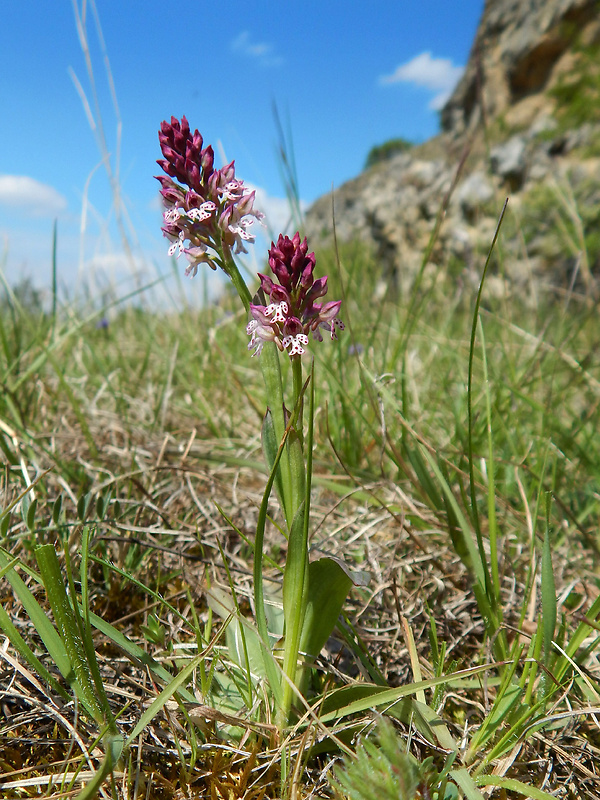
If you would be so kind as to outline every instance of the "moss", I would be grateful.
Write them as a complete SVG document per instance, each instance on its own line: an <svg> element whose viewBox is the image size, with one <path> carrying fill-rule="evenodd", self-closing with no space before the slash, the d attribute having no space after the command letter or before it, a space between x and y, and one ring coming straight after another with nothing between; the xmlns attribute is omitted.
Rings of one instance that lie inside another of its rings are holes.
<svg viewBox="0 0 600 800"><path fill-rule="evenodd" d="M576 45L573 51L579 55L574 69L560 78L548 93L556 101L556 117L560 127L565 130L581 127L584 123L597 121L598 107L600 100L600 42L588 46Z"/></svg>
<svg viewBox="0 0 600 800"><path fill-rule="evenodd" d="M401 138L395 138L376 146L372 147L368 154L365 164L365 169L369 169L376 164L388 160L397 154L405 152L412 148L413 144L408 140Z"/></svg>

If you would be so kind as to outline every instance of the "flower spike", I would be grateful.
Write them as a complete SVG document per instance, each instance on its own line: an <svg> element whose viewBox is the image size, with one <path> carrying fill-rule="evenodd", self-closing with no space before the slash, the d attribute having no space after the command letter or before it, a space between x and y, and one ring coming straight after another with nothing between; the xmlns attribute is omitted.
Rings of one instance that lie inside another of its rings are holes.
<svg viewBox="0 0 600 800"><path fill-rule="evenodd" d="M265 216L253 207L255 192L247 189L241 180L236 178L234 161L219 170L214 170L214 153L211 146L204 147L203 137L196 129L192 135L187 119L184 115L180 121L173 116L170 122L162 121L159 132L159 143L164 158L156 161L166 174L157 177L161 184L160 192L165 209L163 233L170 242L169 255L185 253L189 263L186 274L194 276L200 263L207 263L213 270L218 265L223 266L220 256L222 252L246 253L245 243L254 243L255 237L249 230L254 220L260 220Z"/></svg>
<svg viewBox="0 0 600 800"><path fill-rule="evenodd" d="M280 235L276 244L272 243L269 253L269 265L277 280L259 273L262 291L269 301L266 305L250 305L252 318L246 329L251 338L249 348L254 350L253 355L259 355L265 341L273 341L281 351L286 350L291 357L303 355L311 334L316 341L322 341L321 327L328 331L332 339L337 338L336 331L345 328L338 316L342 301L332 301L321 304L313 302L327 293L327 276L314 280L313 274L316 262L314 253L309 254L307 240L301 240L298 231L291 239L287 236Z"/></svg>

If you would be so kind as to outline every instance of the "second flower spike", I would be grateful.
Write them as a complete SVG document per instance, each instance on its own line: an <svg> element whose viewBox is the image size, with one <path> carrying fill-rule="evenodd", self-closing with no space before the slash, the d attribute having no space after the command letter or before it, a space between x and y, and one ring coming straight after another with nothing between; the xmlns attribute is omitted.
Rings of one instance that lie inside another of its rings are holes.
<svg viewBox="0 0 600 800"><path fill-rule="evenodd" d="M313 274L316 261L314 253L309 254L307 240L300 240L300 235L297 231L292 238L280 234L277 244L272 243L269 253L269 265L277 281L260 273L261 289L270 302L264 305L250 304L251 319L245 330L251 337L248 349L254 349L253 355L259 355L265 342L274 341L280 350L287 350L290 356L303 355L311 332L315 340L322 341L321 329L327 330L332 339L337 338L336 330L345 328L338 316L341 300L324 303L315 302L327 293L327 276L316 280Z"/></svg>

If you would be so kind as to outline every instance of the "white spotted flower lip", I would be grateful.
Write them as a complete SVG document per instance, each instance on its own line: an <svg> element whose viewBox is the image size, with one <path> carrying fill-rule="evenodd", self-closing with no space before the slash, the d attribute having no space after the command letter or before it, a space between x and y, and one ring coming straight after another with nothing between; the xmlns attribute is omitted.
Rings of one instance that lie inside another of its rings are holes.
<svg viewBox="0 0 600 800"><path fill-rule="evenodd" d="M316 341L323 341L321 329L327 330L333 340L337 337L337 331L345 328L338 316L342 301L322 303L314 302L327 293L327 276L314 280L313 273L316 261L313 253L308 254L307 240L300 241L300 234L296 233L292 239L280 234L276 246L273 242L269 253L269 265L277 281L259 273L261 289L270 302L264 305L250 304L251 319L246 328L250 341L247 349L255 351L251 355L260 355L265 342L273 341L281 351L287 351L290 357L299 357L306 353L310 333Z"/></svg>

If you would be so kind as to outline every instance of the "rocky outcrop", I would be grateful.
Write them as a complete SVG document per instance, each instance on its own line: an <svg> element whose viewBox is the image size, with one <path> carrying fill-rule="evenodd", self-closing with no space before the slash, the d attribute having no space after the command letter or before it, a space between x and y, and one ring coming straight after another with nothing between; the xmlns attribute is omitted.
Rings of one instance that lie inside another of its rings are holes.
<svg viewBox="0 0 600 800"><path fill-rule="evenodd" d="M492 119L505 112L519 125L532 124L538 114L548 105L543 93L572 67L574 46L592 42L597 35L599 6L597 0L487 0L465 71L452 96L443 109L441 115L442 130L458 133L462 133L480 122L483 114Z"/></svg>
<svg viewBox="0 0 600 800"><path fill-rule="evenodd" d="M409 286L427 254L432 265L461 270L481 271L481 255L488 250L504 199L509 196L510 216L503 225L503 268L514 286L535 277L556 283L576 269L584 284L591 287L593 270L600 267L600 113L600 3L596 0L487 0L464 75L441 113L442 132L438 137L375 166L316 202L306 214L306 231L314 242L331 243L333 206L338 241L360 239L372 247L385 272L400 286ZM431 253L427 250L441 208L445 206L445 217Z"/></svg>

